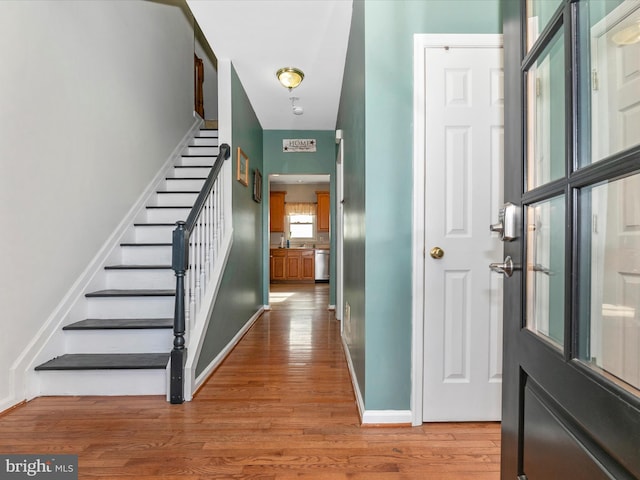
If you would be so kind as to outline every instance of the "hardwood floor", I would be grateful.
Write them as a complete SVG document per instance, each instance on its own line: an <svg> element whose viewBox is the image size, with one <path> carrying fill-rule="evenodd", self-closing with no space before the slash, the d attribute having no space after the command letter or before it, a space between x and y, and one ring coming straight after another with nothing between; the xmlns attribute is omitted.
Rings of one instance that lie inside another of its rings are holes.
<svg viewBox="0 0 640 480"><path fill-rule="evenodd" d="M361 427L339 334L339 323L328 309L328 285L272 285L271 310L261 317L191 402L180 405L169 405L162 397L60 397L38 398L0 417L0 453L79 454L79 478L194 480L215 479L362 479L497 480L499 476L500 429L498 423L432 424L416 427Z"/></svg>

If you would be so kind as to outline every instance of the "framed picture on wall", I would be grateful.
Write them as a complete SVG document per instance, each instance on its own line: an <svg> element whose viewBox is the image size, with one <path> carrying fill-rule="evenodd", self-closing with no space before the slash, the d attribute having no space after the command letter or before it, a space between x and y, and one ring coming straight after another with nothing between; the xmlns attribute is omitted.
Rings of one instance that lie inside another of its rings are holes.
<svg viewBox="0 0 640 480"><path fill-rule="evenodd" d="M253 198L257 203L261 203L262 197L262 176L260 171L256 168L253 173L254 180L253 187Z"/></svg>
<svg viewBox="0 0 640 480"><path fill-rule="evenodd" d="M248 157L239 146L237 149L237 173L236 178L239 182L245 186L248 186L249 172L249 159Z"/></svg>

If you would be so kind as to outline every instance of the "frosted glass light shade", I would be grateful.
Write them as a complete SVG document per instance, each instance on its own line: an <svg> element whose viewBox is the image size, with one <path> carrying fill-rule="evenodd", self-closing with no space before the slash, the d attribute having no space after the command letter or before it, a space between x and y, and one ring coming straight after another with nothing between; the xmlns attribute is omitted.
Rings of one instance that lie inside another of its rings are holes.
<svg viewBox="0 0 640 480"><path fill-rule="evenodd" d="M304 78L304 73L300 70L296 68L290 67L286 67L278 70L276 75L281 84L286 88L290 90L297 87L301 83Z"/></svg>

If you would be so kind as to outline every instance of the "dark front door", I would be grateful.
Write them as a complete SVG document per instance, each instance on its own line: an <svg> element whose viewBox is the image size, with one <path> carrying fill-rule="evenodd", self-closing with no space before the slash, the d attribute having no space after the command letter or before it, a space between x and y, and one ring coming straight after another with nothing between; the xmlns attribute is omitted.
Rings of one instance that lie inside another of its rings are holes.
<svg viewBox="0 0 640 480"><path fill-rule="evenodd" d="M640 479L640 2L636 0L503 0L505 69L505 200L516 205L516 239L505 243L505 256L511 256L516 271L505 280L502 480L605 479Z"/></svg>

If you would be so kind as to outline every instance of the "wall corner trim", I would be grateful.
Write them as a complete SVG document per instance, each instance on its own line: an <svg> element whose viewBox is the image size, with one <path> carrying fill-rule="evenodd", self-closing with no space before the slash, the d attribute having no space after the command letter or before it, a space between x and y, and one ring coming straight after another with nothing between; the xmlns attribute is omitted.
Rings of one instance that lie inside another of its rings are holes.
<svg viewBox="0 0 640 480"><path fill-rule="evenodd" d="M364 410L362 417L362 425L384 425L386 424L411 426L413 417L411 410Z"/></svg>

